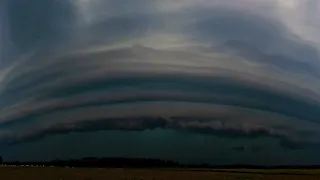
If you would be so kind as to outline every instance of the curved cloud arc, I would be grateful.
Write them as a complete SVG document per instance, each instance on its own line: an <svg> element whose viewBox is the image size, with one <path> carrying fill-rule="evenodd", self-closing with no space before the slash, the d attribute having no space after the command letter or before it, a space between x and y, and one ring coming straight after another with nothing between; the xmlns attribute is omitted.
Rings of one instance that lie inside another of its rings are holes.
<svg viewBox="0 0 320 180"><path fill-rule="evenodd" d="M125 6L115 1L68 1L55 4L54 1L33 1L39 5L37 7L19 0L14 0L8 4L9 12L1 16L13 33L10 40L18 50L17 57L26 57L0 66L0 144L12 144L40 138L53 134L66 133L74 131L89 131L108 130L139 131L158 128L173 129L177 131L210 134L229 138L271 136L281 139L283 144L319 144L320 140L316 138L319 132L320 112L319 60L318 47L308 41L279 18L277 21L257 10L249 13L241 5L213 1L204 7L187 1L182 8L168 1L161 1L148 2L144 0L138 0ZM29 31L21 31L25 25L20 19L21 16L30 26ZM0 29L1 52L3 46L5 32ZM27 5L29 10L18 13L22 5ZM37 22L32 19L40 14L44 15ZM111 10L104 13L104 7ZM64 14L65 20L58 12Z"/></svg>

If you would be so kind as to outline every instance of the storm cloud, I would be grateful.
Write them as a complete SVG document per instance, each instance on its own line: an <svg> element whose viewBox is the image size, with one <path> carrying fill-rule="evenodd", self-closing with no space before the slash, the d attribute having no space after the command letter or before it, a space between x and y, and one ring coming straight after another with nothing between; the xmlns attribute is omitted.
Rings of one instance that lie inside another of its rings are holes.
<svg viewBox="0 0 320 180"><path fill-rule="evenodd" d="M0 145L5 146L36 141L57 134L67 134L71 132L90 132L115 130L126 131L143 131L159 129L173 130L180 133L208 135L227 139L272 137L279 140L279 144L284 148L293 150L308 147L318 148L320 128L319 39L313 38L312 27L317 29L316 17L310 17L318 11L316 7L306 14L295 14L309 20L299 21L288 15L293 11L302 7L319 6L309 1L302 5L292 0L288 4L276 0L262 1L242 0L237 3L233 1L213 1L201 0L197 3L187 0L183 1L179 4L169 0L157 1L136 0L132 1L72 0L65 1L37 0L28 3L22 0L10 0L2 2L0 14ZM251 147L252 152L262 152L261 148ZM235 151L242 150L236 146Z"/></svg>

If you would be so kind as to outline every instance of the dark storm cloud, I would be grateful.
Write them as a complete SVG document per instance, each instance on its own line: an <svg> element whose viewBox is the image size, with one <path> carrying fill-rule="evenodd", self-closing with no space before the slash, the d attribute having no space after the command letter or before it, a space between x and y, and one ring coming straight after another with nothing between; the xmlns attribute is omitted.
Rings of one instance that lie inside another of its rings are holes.
<svg viewBox="0 0 320 180"><path fill-rule="evenodd" d="M2 39L1 33L1 43L5 43L6 49L5 53L7 54L15 49L14 53L17 55L33 52L39 54L50 53L55 54L59 54L62 50L60 46L83 46L87 47L101 43L110 43L115 41L132 37L139 37L146 31L154 26L154 16L150 13L155 11L151 3L144 0L138 0L133 2L129 1L123 2L113 0L103 1L99 0L89 1L78 1L68 0L64 1L48 0L32 0L27 2L23 0L5 0L2 7L4 10L1 15L3 26L9 31L5 35L6 41ZM45 61L45 59L32 60L36 65L40 61ZM16 58L10 60L12 64L19 60ZM52 52L53 49L58 49L57 52ZM0 49L5 49L2 45Z"/></svg>
<svg viewBox="0 0 320 180"><path fill-rule="evenodd" d="M102 58L110 60L111 67L111 61L132 58L146 59L159 56L159 52L151 49L137 55L130 50L119 50L107 52L102 54L72 58L77 60L78 65L77 69L73 69L74 63L69 57L51 66L48 70L42 69L21 75L7 83L5 88L2 93L4 97L10 97L13 102L27 97L31 95L38 95L37 100L42 100L56 98L66 98L71 95L81 95L82 93L91 92L102 90L107 90L111 88L127 86L138 87L142 89L146 89L150 87L155 87L165 89L173 87L177 90L183 91L206 92L213 92L217 95L224 95L231 96L235 98L239 98L243 97L254 101L248 102L245 100L240 102L232 99L189 99L194 102L210 102L256 109L273 112L306 120L317 122L319 104L315 101L305 99L299 96L295 97L285 92L277 92L277 90L269 90L254 84L246 84L239 80L226 77L216 77L210 78L206 77L178 76L170 76L164 75L161 77L154 76L136 77L131 78L126 76L115 78L111 78L103 76L94 78L90 80L70 84L66 83L50 89L35 89L28 94L29 89L35 88L43 83L62 79L75 71L78 74L87 69L90 64L86 62L89 58L92 63ZM74 107L83 106L90 106L90 105L138 101L148 101L157 100L157 98L150 97L148 98L140 98L125 100L118 100L110 102L99 101L88 104L80 104ZM162 51L163 56L168 59L174 59L178 54L171 54L165 55L166 51ZM188 102L188 98L182 99L177 97L171 101L179 100ZM37 111L46 112L49 110L40 109ZM80 64L88 65L81 67ZM304 111L296 111L296 109L302 110ZM55 109L54 107L49 112Z"/></svg>
<svg viewBox="0 0 320 180"><path fill-rule="evenodd" d="M14 124L26 121L26 118L31 119L42 114L53 113L58 111L67 110L84 107L132 103L137 102L167 101L178 102L196 102L218 104L258 110L276 113L316 123L319 123L318 117L320 116L320 104L315 101L305 99L299 97L295 97L284 92L279 92L261 87L254 84L242 84L244 83L233 79L223 78L209 78L193 77L164 76L162 77L131 77L115 78L111 79L107 78L97 79L87 82L48 90L36 99L44 101L59 99L58 103L30 111L24 108L25 113L5 120L9 123L0 123L0 125L9 124ZM169 96L159 94L155 95L143 96L109 100L99 99L88 102L76 103L67 105L68 100L68 96L75 95L79 95L90 92L103 91L107 92L113 88L120 88L123 87L137 87L141 89L148 89L149 87L158 88L165 90L170 88L171 92L174 89L183 92L212 93L213 97L207 96L201 97ZM16 92L8 89L8 93L4 92L4 96L13 96ZM3 112L3 118L6 112Z"/></svg>
<svg viewBox="0 0 320 180"><path fill-rule="evenodd" d="M15 52L15 48L13 43L11 40L11 35L12 33L7 19L8 15L7 13L8 11L7 6L7 2L5 1L1 1L0 4L0 75L1 73L1 67L4 67L10 64L10 60L13 56L14 57Z"/></svg>
<svg viewBox="0 0 320 180"><path fill-rule="evenodd" d="M79 64L90 66L89 59L101 61L102 58L111 60L115 58L123 53L128 56L127 52L119 52L117 55L117 51L106 54L100 55L87 56L83 57L79 56L73 57L67 57L59 59L54 59L54 62L50 56L51 55L55 58L55 54L59 54L59 52L52 50L43 50L31 56L29 60L16 66L7 76L13 76L6 85L7 88L12 86L16 88L9 90L14 94L30 87L34 87L45 82L53 81L55 80L73 73L81 73L81 71L86 71L87 67L80 67L74 68L75 64L75 60ZM78 34L79 36L83 36L86 40L86 44L92 44L104 42L110 43L115 42L118 40L129 38L132 36L138 37L144 34L144 30L152 27L151 19L149 17L137 16L138 15L130 17L121 17L111 18L88 28ZM29 67L32 70L28 70Z"/></svg>
<svg viewBox="0 0 320 180"><path fill-rule="evenodd" d="M76 125L75 126L71 124L69 125L64 123L60 125L56 125L56 126L49 129L43 130L34 134L30 134L29 136L20 137L16 137L12 139L6 139L4 138L0 140L0 144L11 145L22 143L28 141L33 141L38 140L50 135L59 134L64 134L74 132L89 132L93 131L112 130L132 131L136 131L151 130L157 128L164 128L167 123L165 119L158 117L159 118L145 117L138 118L124 118L102 119L95 119L95 122L91 122L92 119L87 119L89 120L83 122Z"/></svg>
<svg viewBox="0 0 320 180"><path fill-rule="evenodd" d="M181 133L209 135L229 139L269 137L278 139L282 148L291 149L318 147L320 109L318 79L319 59L317 49L305 41L279 20L268 18L258 13L226 8L199 9L195 4L188 9L187 13L175 12L180 6L161 6L162 2L141 0L135 1L105 1L101 0L83 1L63 1L33 0L32 3L21 0L6 1L7 10L5 19L10 31L12 41L19 51L34 53L24 61L19 62L4 70L0 69L0 144L4 145L35 141L54 134L66 134L70 132L102 131L106 130L141 131L158 129L169 129ZM143 42L150 41L149 46L161 44L162 38L157 38L159 34L173 41L178 36L178 50L172 50L164 43L167 50L146 46ZM263 151L259 146L253 146L249 148L253 152ZM183 48L190 46L195 47L192 52ZM237 151L243 151L244 146L233 148ZM1 48L5 38L1 33ZM247 61L254 62L255 66L247 65Z"/></svg>
<svg viewBox="0 0 320 180"><path fill-rule="evenodd" d="M238 152L244 152L245 151L245 147L243 146L235 146L237 147L233 147L232 150Z"/></svg>
<svg viewBox="0 0 320 180"><path fill-rule="evenodd" d="M266 150L266 147L259 145L254 145L250 147L250 150L253 152L257 153L262 152ZM286 146L282 143L281 145L283 145L283 147L288 148L288 146Z"/></svg>
<svg viewBox="0 0 320 180"><path fill-rule="evenodd" d="M7 4L6 8L8 12L8 17L7 21L10 28L12 40L19 50L23 52L28 51L40 46L43 46L48 43L53 41L56 37L63 36L63 33L67 33L66 32L65 28L72 23L73 15L74 17L73 10L69 1L38 0L25 1L23 0L7 0Z"/></svg>
<svg viewBox="0 0 320 180"><path fill-rule="evenodd" d="M320 144L318 143L313 143L297 142L293 142L289 140L289 141L286 139L281 139L280 144L283 147L290 150L295 150L311 148L319 148L320 146Z"/></svg>
<svg viewBox="0 0 320 180"><path fill-rule="evenodd" d="M74 61L60 60L50 65L48 70L33 71L29 74L11 79L3 90L2 95L7 98L1 101L8 104L2 104L0 130L10 129L16 131L21 131L21 135L3 135L2 142L7 143L12 143L38 139L51 134L75 131L89 131L114 129L119 130L144 130L158 128L167 128L182 132L206 134L226 138L251 138L271 136L280 139L283 147L290 148L299 144L301 140L296 143L295 138L302 139L306 137L305 143L309 144L314 141L312 137L308 136L308 131L313 134L315 130L307 130L306 134L297 133L290 129L290 121L283 127L275 126L270 122L263 124L258 124L258 128L253 128L248 132L245 128L240 126L236 129L225 126L225 121L231 120L235 122L239 117L241 122L249 118L230 111L226 114L211 116L204 118L197 115L186 117L171 116L168 110L169 122L162 114L156 115L140 120L143 114L131 117L114 120L107 117L102 119L93 115L91 119L82 119L81 111L94 108L98 113L98 108L105 106L110 107L125 105L133 107L140 103L156 102L181 103L199 103L234 107L264 112L268 114L275 114L282 115L292 120L297 119L303 123L308 121L316 124L320 123L318 119L320 106L317 101L303 97L298 94L291 94L285 91L276 89L242 80L221 75L212 77L187 75L183 76L175 74L171 75L166 74L158 75L147 74L130 76L124 73L120 76L110 76L104 75L91 77L83 72L83 79L80 75L76 80L81 81L62 81L75 71L75 76L86 70L91 64L86 61L99 64L101 58L110 59L108 68L112 69L120 65L122 59L136 58L143 61L153 57L164 57L168 60L185 57L178 53L173 53L169 51L159 51L142 47L131 48L114 50L87 56L70 56L65 59L75 59ZM28 127L32 124L41 126L41 123L46 123L46 116L54 115L60 113L65 114L47 121L54 125L32 130ZM52 82L57 79L59 83L55 85L41 88L42 81ZM66 125L58 121L63 120L67 117L72 117L76 122ZM209 123L214 121L222 126L214 129ZM255 112L251 112L257 119L265 115ZM115 92L122 88L132 88L132 91ZM202 57L189 53L187 57L202 59ZM29 103L22 103L29 97L37 97ZM152 94L145 93L141 90L158 91ZM70 112L79 110L79 116ZM253 121L248 125L253 127L257 126ZM96 92L105 92L108 96L104 96ZM73 69L75 60L78 68ZM164 92L180 92L173 94L168 94ZM161 121L153 120L159 116ZM31 130L30 135L25 131ZM274 129L278 133L271 133ZM280 121L283 117L277 117ZM280 134L287 132L291 134ZM131 111L126 110L121 113Z"/></svg>
<svg viewBox="0 0 320 180"><path fill-rule="evenodd" d="M0 145L14 145L31 141L35 141L54 134L67 134L73 132L83 132L102 131L109 130L132 131L139 131L159 129L172 129L178 132L185 133L197 133L215 136L222 138L236 139L247 138L251 139L263 137L274 137L280 139L280 144L283 148L290 149L295 149L319 146L319 144L305 143L295 141L283 136L274 134L263 129L246 132L242 130L231 129L225 128L217 129L210 127L195 126L191 124L202 123L196 118L190 119L190 117L162 118L164 117L135 117L129 118L93 119L88 119L76 124L72 124L67 122L55 125L47 129L44 129L35 133L28 133L22 136L18 134L10 138L2 137L0 140ZM241 152L244 152L245 148L244 146L238 146L231 149ZM261 151L261 147L254 146L250 149L255 152ZM213 120L209 120L210 118L206 118L206 123L215 122L215 118L211 118Z"/></svg>

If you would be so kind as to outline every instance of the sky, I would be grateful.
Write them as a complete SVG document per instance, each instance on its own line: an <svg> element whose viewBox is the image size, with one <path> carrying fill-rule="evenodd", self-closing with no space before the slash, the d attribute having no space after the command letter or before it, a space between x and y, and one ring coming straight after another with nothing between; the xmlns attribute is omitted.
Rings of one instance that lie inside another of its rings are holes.
<svg viewBox="0 0 320 180"><path fill-rule="evenodd" d="M6 160L43 160L77 158L92 156L103 157L141 157L169 159L189 163L231 164L236 163L266 165L297 164L320 164L320 134L320 37L316 34L320 29L320 1L315 0L121 0L5 0L0 2L0 154Z"/></svg>

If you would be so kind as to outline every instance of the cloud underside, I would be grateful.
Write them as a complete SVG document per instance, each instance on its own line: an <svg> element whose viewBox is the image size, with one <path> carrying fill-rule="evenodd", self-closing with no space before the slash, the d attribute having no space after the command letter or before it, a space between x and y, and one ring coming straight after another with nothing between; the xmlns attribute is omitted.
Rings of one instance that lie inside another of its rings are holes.
<svg viewBox="0 0 320 180"><path fill-rule="evenodd" d="M64 134L72 132L86 132L112 130L129 131L139 131L159 129L170 129L182 133L195 133L216 136L215 137L236 139L247 138L252 139L262 137L273 137L279 139L282 147L291 149L318 146L318 142L314 141L311 137L319 135L312 128L317 125L310 126L296 122L292 122L282 117L282 122L275 122L274 118L280 118L276 115L265 114L262 120L257 120L263 114L255 115L250 110L247 114L240 110L235 108L217 107L207 107L206 112L202 112L197 107L202 106L198 104L170 103L155 103L141 104L133 106L110 108L95 107L94 109L83 109L72 112L62 112L44 117L39 118L40 122L35 125L22 125L18 128L14 128L16 133L2 133L1 144L6 145L13 145L31 141L35 141L54 134ZM129 114L136 114L132 111L139 111L146 116L134 116ZM160 116L170 111L174 111L176 115L168 116ZM124 115L113 115L112 112L121 110ZM202 116L191 115L190 111L198 111ZM156 108L160 109L164 112L153 112ZM286 123L291 123L290 127L286 126ZM59 120L54 123L52 121L56 119ZM148 110L152 115L148 115ZM221 113L221 109L225 111ZM267 123L264 121L272 121Z"/></svg>
<svg viewBox="0 0 320 180"><path fill-rule="evenodd" d="M192 1L186 1L181 5L168 1L155 1L137 0L123 6L123 1L68 1L62 2L42 0L33 0L38 6L23 0L4 1L1 8L6 7L6 11L0 12L0 27L9 27L0 29L0 52L6 52L0 64L0 144L13 144L36 140L50 135L63 133L107 130L140 131L159 128L175 130L179 132L198 133L228 138L255 138L265 136L270 136L280 139L281 145L287 148L295 148L319 144L320 107L319 62L318 47L304 39L301 33L296 33L296 29L291 29L282 18L272 18L264 14L265 9L249 10L239 4L215 0L210 2L203 0L196 4ZM258 4L270 5L261 1L252 2L252 6L259 8ZM16 61L9 57L19 57Z"/></svg>
<svg viewBox="0 0 320 180"><path fill-rule="evenodd" d="M250 69L246 64L246 60L223 53L218 53L207 55L199 53L182 51L158 50L138 45L126 48L119 48L98 52L64 55L58 59L54 58L36 66L34 62L29 60L25 65L21 64L14 71L10 72L2 83L7 85L1 90L2 96L0 122L0 137L1 143L9 145L39 139L48 135L72 132L107 130L140 131L159 128L175 130L179 132L199 133L229 138L253 138L267 136L279 138L282 146L288 148L298 148L320 143L316 137L319 132L320 103L312 98L317 96L315 91L316 87L309 89L310 93L304 94L306 90L292 78L293 72L283 77L289 84L285 84L276 74L280 72L266 66L261 69L273 71L275 76L257 74L257 69Z"/></svg>
<svg viewBox="0 0 320 180"><path fill-rule="evenodd" d="M297 148L308 145L316 145L319 141L315 138L318 134L319 124L317 117L319 117L319 105L314 101L289 94L252 83L224 77L175 76L169 75L153 76L140 75L127 77L111 77L76 82L72 84L58 84L56 88L42 89L35 88L31 97L38 97L28 100L18 96L10 98L22 103L14 103L2 109L0 125L0 135L2 144L13 144L36 140L49 135L62 133L105 130L141 131L159 128L166 129L171 129L181 132L199 133L229 138L254 138L268 136L279 138L283 146L287 148Z"/></svg>

